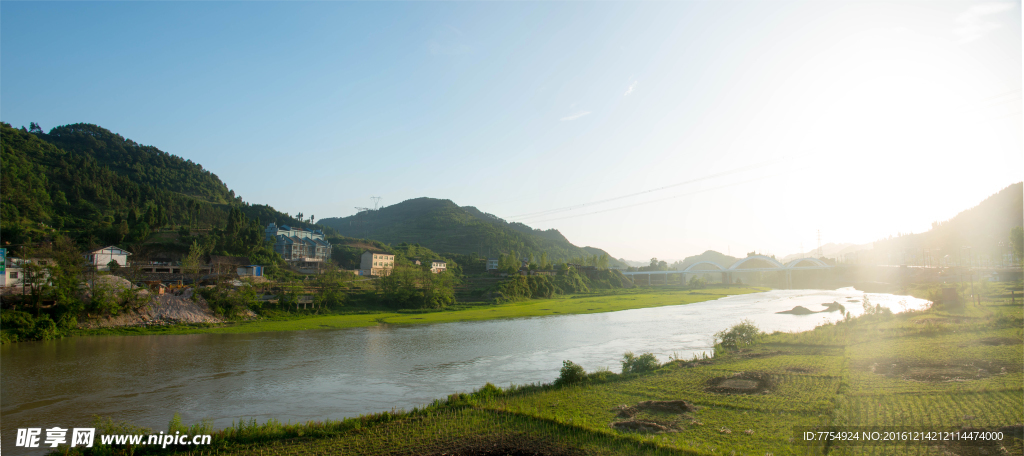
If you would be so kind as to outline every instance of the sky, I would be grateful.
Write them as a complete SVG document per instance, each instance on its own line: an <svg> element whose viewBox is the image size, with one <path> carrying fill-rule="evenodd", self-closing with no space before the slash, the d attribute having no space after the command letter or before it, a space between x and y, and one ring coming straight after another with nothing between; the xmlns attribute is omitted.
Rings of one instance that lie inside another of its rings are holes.
<svg viewBox="0 0 1024 456"><path fill-rule="evenodd" d="M752 250L782 256L828 243L866 243L902 232L923 232L1024 177L1021 2L922 1L812 2L738 1L712 2L0 2L0 119L17 127L37 121L44 129L80 122L96 124L131 139L202 164L249 202L319 218L349 216L378 196L383 207L421 196L445 199L541 229L557 228L576 245L601 247L618 259L679 259L711 249L740 256Z"/></svg>

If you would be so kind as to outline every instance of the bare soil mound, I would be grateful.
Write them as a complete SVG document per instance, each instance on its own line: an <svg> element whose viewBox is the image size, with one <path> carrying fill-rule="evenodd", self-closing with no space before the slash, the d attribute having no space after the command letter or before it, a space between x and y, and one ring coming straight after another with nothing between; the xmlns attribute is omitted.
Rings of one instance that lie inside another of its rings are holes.
<svg viewBox="0 0 1024 456"><path fill-rule="evenodd" d="M675 400L671 401L644 401L632 406L621 405L612 410L618 412L618 417L629 418L633 418L642 411L678 414L683 414L697 411L700 408L684 400Z"/></svg>
<svg viewBox="0 0 1024 456"><path fill-rule="evenodd" d="M629 420L627 421L614 422L610 424L610 428L620 431L629 432L652 433L674 432L676 429L658 423L653 421L643 420Z"/></svg>
<svg viewBox="0 0 1024 456"><path fill-rule="evenodd" d="M641 410L653 411L671 413L685 413L697 411L700 408L686 401L680 400L674 400L672 401L646 401L638 403L635 407Z"/></svg>
<svg viewBox="0 0 1024 456"><path fill-rule="evenodd" d="M199 295L193 296L193 289L185 289L177 294L171 293L153 296L143 289L140 293L151 298L148 303L136 312L129 312L114 316L103 317L91 320L79 326L83 328L98 328L164 325L182 323L215 323L223 321L212 312L206 302Z"/></svg>
<svg viewBox="0 0 1024 456"><path fill-rule="evenodd" d="M725 394L766 394L775 387L775 383L769 374L761 372L741 372L729 377L720 377L709 380L705 390L709 392Z"/></svg>

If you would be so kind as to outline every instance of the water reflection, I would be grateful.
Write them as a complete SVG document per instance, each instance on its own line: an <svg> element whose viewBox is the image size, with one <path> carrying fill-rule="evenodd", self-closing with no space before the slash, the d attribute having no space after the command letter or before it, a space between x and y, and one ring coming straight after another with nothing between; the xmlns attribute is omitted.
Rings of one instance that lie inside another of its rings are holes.
<svg viewBox="0 0 1024 456"><path fill-rule="evenodd" d="M850 289L830 291L781 290L684 305L585 315L564 315L510 320L235 335L221 334L165 336L95 337L7 345L0 350L3 372L1 389L3 453L18 454L12 445L18 427L80 427L89 425L94 414L163 430L175 411L188 423L210 418L218 428L241 418L276 419L285 422L344 418L371 412L422 405L456 391L470 391L489 381L499 385L553 381L563 360L570 359L591 370L606 366L617 372L619 359L624 351L653 352L664 362L673 353L686 357L711 350L711 335L748 317L764 330L799 331L810 329L827 319L838 320L839 313L799 316L774 314L798 305L820 311L822 303L839 301L855 315L862 313L861 304L847 301L863 299L864 293ZM871 301L896 311L923 306L927 301L894 295L868 294Z"/></svg>

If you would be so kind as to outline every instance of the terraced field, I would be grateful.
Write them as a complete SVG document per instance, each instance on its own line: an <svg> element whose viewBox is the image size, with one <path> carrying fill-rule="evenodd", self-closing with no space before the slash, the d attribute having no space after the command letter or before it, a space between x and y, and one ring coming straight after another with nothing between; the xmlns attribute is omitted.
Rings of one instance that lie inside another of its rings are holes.
<svg viewBox="0 0 1024 456"><path fill-rule="evenodd" d="M824 326L803 333L767 335L752 347L706 359L672 361L647 374L590 373L582 384L571 386L531 385L504 390L489 385L470 395L453 395L424 409L336 422L286 426L254 424L223 430L204 454L488 455L606 455L616 454L675 455L679 454L726 455L945 455L1024 454L1021 423L1024 411L1024 309L995 298L959 311L932 310L896 315L872 315ZM883 444L802 442L798 429L838 429L957 431L963 428L1004 433L999 441Z"/></svg>

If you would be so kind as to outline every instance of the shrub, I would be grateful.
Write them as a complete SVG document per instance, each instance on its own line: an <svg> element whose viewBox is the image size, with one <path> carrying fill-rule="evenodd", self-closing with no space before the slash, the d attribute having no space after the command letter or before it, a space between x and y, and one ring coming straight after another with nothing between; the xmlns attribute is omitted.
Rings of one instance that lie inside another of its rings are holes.
<svg viewBox="0 0 1024 456"><path fill-rule="evenodd" d="M602 383L610 381L615 378L617 374L613 373L607 367L603 367L587 375L587 382L593 382Z"/></svg>
<svg viewBox="0 0 1024 456"><path fill-rule="evenodd" d="M889 308L878 305L872 305L867 296L863 297L863 307L865 316L875 315L886 316L891 316L892 312Z"/></svg>
<svg viewBox="0 0 1024 456"><path fill-rule="evenodd" d="M501 388L498 387L489 382L487 382L483 387L474 393L474 396L481 398L487 398L501 395L502 392Z"/></svg>
<svg viewBox="0 0 1024 456"><path fill-rule="evenodd" d="M569 360L565 360L561 369L559 377L555 382L555 386L564 386L582 383L586 378L586 373L583 367Z"/></svg>
<svg viewBox="0 0 1024 456"><path fill-rule="evenodd" d="M734 350L754 344L763 334L750 320L745 319L740 323L735 325L729 329L718 332L714 336L714 344L716 348L720 347L726 350Z"/></svg>
<svg viewBox="0 0 1024 456"><path fill-rule="evenodd" d="M622 374L635 373L641 373L653 371L660 366L655 356L651 353L644 353L639 356L635 356L632 352L626 352L623 357L622 366Z"/></svg>

